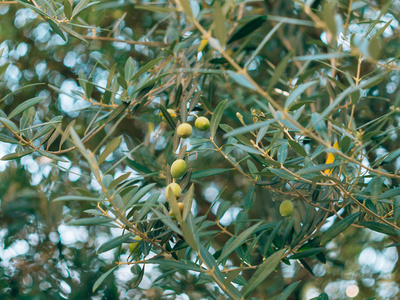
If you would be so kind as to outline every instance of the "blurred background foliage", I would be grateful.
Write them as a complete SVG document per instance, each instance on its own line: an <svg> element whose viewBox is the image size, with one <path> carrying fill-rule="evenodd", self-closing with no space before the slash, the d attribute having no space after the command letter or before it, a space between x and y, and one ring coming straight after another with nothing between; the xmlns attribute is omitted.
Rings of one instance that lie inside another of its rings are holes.
<svg viewBox="0 0 400 300"><path fill-rule="evenodd" d="M125 99L132 98L124 78L108 78L112 70L123 77L130 59L136 70L157 58L161 58L136 87L156 77L151 86L145 86L134 98L137 103L124 117L105 125L84 144L89 149L95 149L108 134L112 137L123 136L122 144L104 161L103 168L115 178L130 171L135 184L157 183L155 190L163 191L166 183L165 163L173 162L172 130L160 115L160 105L180 111L181 83L185 97L195 98L198 103L194 112L209 118L219 103L229 98L221 123L235 128L272 118L271 107L256 104L262 98L248 87L246 80L225 75L236 71L221 53L205 42L205 36L179 11L174 1L98 1L80 12L69 22L58 18L67 29L51 25L29 6L35 1L0 1L0 65L9 64L0 85L1 110L7 115L27 99L45 97L35 106L32 123L38 125L62 115L61 127L64 131L71 122L79 137L87 136L93 120L117 109ZM398 108L400 103L399 82L399 1L212 1L191 1L191 8L198 22L217 37L228 55L243 66L253 53L258 53L247 66L248 74L281 105L297 84L318 79L319 83L300 98L305 108L298 122L308 124L312 112L323 112L350 83L351 77L359 79L358 84L377 75L376 80L347 97L326 119L330 136L323 136L330 144L339 139L343 151L343 134L333 126L348 128L349 133L367 144L362 151L362 164L391 173L398 172L400 165L399 155L385 161L386 155L400 148ZM75 193L76 188L95 193L99 192L99 184L91 175L90 166L77 151L59 151L74 146L68 141L60 148L61 135L55 135L52 143L45 142L43 147L64 160L58 161L35 152L16 159L0 161L0 299L228 299L213 282L187 271L172 272L168 267L149 265L137 287L140 271L137 267L121 266L93 293L92 286L119 259L117 250L96 254L96 248L119 232L103 226L69 226L65 221L89 215L83 211L94 207L90 203L73 201L66 203L49 201L57 197ZM311 299L325 292L330 299L396 299L399 295L399 246L386 248L399 238L357 226L349 228L327 244L324 253L326 261L315 256L285 264L251 295L260 299L272 299L289 284L300 280L290 299ZM284 180L270 174L256 185L236 170L208 176L191 177L196 185L192 211L195 216L205 216L218 194L223 192L206 220L217 221L233 232L239 218L244 215L244 202L249 190L255 185L254 205L248 212L248 218L271 224L283 220L278 211L280 201L293 197L274 192L291 190ZM197 132L189 149L192 172L232 167L213 146L202 142L208 135ZM374 174L366 172L355 185L358 192L370 195L398 187L398 177L385 178L365 191ZM230 146L236 141L232 136L227 140L223 138L224 131L219 129L215 140L218 145L226 145L239 162L247 149ZM305 190L308 201L316 201L316 193L333 195L335 201L339 201L339 193L327 186L315 191L315 186L306 185L298 187ZM295 201L296 226L303 227L308 204L301 199ZM0 151L3 156L21 151L15 143L6 143L3 136ZM226 28L221 29L215 5L226 7ZM318 141L306 138L301 143L310 155L318 146ZM221 234L213 238L213 247L220 250L230 237ZM337 218L333 213L321 225L324 232ZM311 158L317 164L325 163L326 151ZM244 172L253 178L252 164L243 163ZM115 163L138 145L142 145L115 167ZM378 204L365 202L371 210L381 212ZM264 166L254 158L253 163L260 173ZM261 253L252 256L255 264L261 263ZM233 256L230 264L237 266L242 262ZM339 209L339 214L350 215L352 210ZM267 44L256 50L270 32ZM243 278L250 278L251 272L243 271ZM289 219L285 219L281 228L289 226ZM285 232L280 232L276 239L282 239ZM11 138L5 127L1 132ZM336 171L336 178L346 180ZM65 39L56 32L58 27Z"/></svg>

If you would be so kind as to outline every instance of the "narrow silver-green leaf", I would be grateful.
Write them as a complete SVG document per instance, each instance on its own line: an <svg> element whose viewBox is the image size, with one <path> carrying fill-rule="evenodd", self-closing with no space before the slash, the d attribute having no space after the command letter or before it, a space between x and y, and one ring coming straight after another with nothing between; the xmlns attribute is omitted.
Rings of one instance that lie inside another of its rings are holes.
<svg viewBox="0 0 400 300"><path fill-rule="evenodd" d="M285 289L279 296L276 300L285 300L289 298L289 297L299 284L302 281L298 281L291 284L287 287Z"/></svg>
<svg viewBox="0 0 400 300"><path fill-rule="evenodd" d="M64 12L67 19L71 19L72 17L72 6L69 0L64 0Z"/></svg>
<svg viewBox="0 0 400 300"><path fill-rule="evenodd" d="M85 218L84 218L72 220L66 223L66 225L75 226L84 226L97 225L111 222L113 219L107 217L99 216L95 216L97 217Z"/></svg>
<svg viewBox="0 0 400 300"><path fill-rule="evenodd" d="M10 120L3 117L0 117L0 122L2 123L11 129L12 131L17 132L18 132L18 127L11 121Z"/></svg>
<svg viewBox="0 0 400 300"><path fill-rule="evenodd" d="M90 1L91 0L81 0L75 7L73 10L72 15L72 17L76 16L79 12L85 9L88 5Z"/></svg>
<svg viewBox="0 0 400 300"><path fill-rule="evenodd" d="M102 244L97 251L97 253L102 253L110 250L120 245L129 239L132 235L130 232L114 238Z"/></svg>
<svg viewBox="0 0 400 300"><path fill-rule="evenodd" d="M21 113L47 98L45 97L36 97L25 101L19 105L8 115L8 119L11 119Z"/></svg>
<svg viewBox="0 0 400 300"><path fill-rule="evenodd" d="M285 107L288 108L289 108L296 99L305 91L310 87L316 84L318 82L316 81L312 81L300 85L295 88L291 93L287 99L285 103Z"/></svg>
<svg viewBox="0 0 400 300"><path fill-rule="evenodd" d="M201 178L206 177L217 175L228 172L234 170L233 168L226 168L222 169L218 169L202 170L196 171L192 173L191 178L192 179L197 179Z"/></svg>
<svg viewBox="0 0 400 300"><path fill-rule="evenodd" d="M122 136L120 136L110 141L105 148L103 152L99 155L98 159L98 163L99 165L104 162L107 157L118 148L121 143L122 139Z"/></svg>
<svg viewBox="0 0 400 300"><path fill-rule="evenodd" d="M339 234L345 230L360 216L361 212L356 213L348 216L334 224L323 234L320 244L324 245L328 242L334 238Z"/></svg>
<svg viewBox="0 0 400 300"><path fill-rule="evenodd" d="M0 67L0 81L2 80L3 76L4 76L7 69L11 62L7 62L1 66Z"/></svg>
<svg viewBox="0 0 400 300"><path fill-rule="evenodd" d="M226 99L218 104L211 118L210 125L210 130L211 138L214 138L215 135L219 124L220 122L227 103L228 99Z"/></svg>
<svg viewBox="0 0 400 300"><path fill-rule="evenodd" d="M110 274L119 266L116 266L112 268L108 271L99 277L96 281L93 286L92 290L93 294L97 289Z"/></svg>
<svg viewBox="0 0 400 300"><path fill-rule="evenodd" d="M257 270L253 275L248 282L248 284L244 287L242 291L244 299L248 294L249 294L263 282L275 269L279 264L286 250L287 249L281 249L266 259Z"/></svg>
<svg viewBox="0 0 400 300"><path fill-rule="evenodd" d="M182 214L182 218L185 222L188 216L191 211L192 204L194 196L194 184L193 182L189 189L186 193L183 201L184 205L184 208Z"/></svg>
<svg viewBox="0 0 400 300"><path fill-rule="evenodd" d="M147 185L141 188L129 201L125 207L125 209L129 208L135 204L138 201L147 193L156 185L156 183L152 183L152 184Z"/></svg>
<svg viewBox="0 0 400 300"><path fill-rule="evenodd" d="M258 223L250 227L244 231L238 236L234 238L233 242L231 244L227 244L227 247L224 247L220 256L218 259L218 263L222 261L226 258L234 251L243 244L250 235L254 233L254 231L263 223L261 222Z"/></svg>
<svg viewBox="0 0 400 300"><path fill-rule="evenodd" d="M68 196L64 196L58 197L52 200L53 201L89 201L100 202L106 200L100 198L83 196L77 195L66 195Z"/></svg>
<svg viewBox="0 0 400 300"><path fill-rule="evenodd" d="M159 57L149 62L148 63L138 70L138 72L134 74L134 75L130 80L134 82L143 74L145 73L152 68L164 58L165 57Z"/></svg>
<svg viewBox="0 0 400 300"><path fill-rule="evenodd" d="M217 38L222 46L224 45L227 33L226 24L226 19L225 15L222 10L221 5L219 1L215 1L217 2L214 2L214 30L216 38Z"/></svg>

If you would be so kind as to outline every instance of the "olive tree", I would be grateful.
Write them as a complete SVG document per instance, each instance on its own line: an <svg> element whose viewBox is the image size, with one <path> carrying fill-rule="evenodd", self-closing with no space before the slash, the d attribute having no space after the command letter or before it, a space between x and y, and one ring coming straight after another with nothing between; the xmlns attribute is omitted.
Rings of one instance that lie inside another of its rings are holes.
<svg viewBox="0 0 400 300"><path fill-rule="evenodd" d="M393 0L373 4L362 1L200 1L178 0L157 2L16 0L1 2L0 45L0 112L3 171L1 207L4 249L18 249L16 242L24 241L26 250L5 263L0 285L6 298L24 296L104 299L127 298L174 299L182 293L193 299L287 299L291 298L341 299L347 296L394 298L398 292L398 274L394 271L400 247L400 179L398 64L398 21L400 7ZM377 250L391 267L385 271L370 266L369 276L362 269L362 253L368 246ZM389 289L383 291L380 278L386 278ZM129 273L128 280L120 282L117 278ZM337 285L344 282L346 288L336 291Z"/></svg>

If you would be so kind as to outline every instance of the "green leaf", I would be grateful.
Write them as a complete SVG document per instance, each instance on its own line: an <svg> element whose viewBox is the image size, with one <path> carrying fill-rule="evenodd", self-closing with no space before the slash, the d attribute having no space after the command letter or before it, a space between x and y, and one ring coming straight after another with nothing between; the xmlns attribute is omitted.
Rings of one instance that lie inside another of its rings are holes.
<svg viewBox="0 0 400 300"><path fill-rule="evenodd" d="M118 83L123 89L127 90L128 88L128 84L126 80L121 76L120 75L117 79Z"/></svg>
<svg viewBox="0 0 400 300"><path fill-rule="evenodd" d="M291 148L302 156L305 157L307 157L307 153L303 147L298 143L295 141L289 139L288 141L290 146L291 146Z"/></svg>
<svg viewBox="0 0 400 300"><path fill-rule="evenodd" d="M133 57L129 57L126 62L125 64L124 71L125 75L125 79L128 83L132 77L133 77L135 68L134 62L132 58Z"/></svg>
<svg viewBox="0 0 400 300"><path fill-rule="evenodd" d="M229 244L227 243L225 247L224 247L220 256L218 259L217 263L221 262L226 258L234 251L238 248L247 240L249 236L253 234L256 229L263 223L261 222L258 223L250 227L244 231L238 236L236 237L232 237L233 241L233 242Z"/></svg>
<svg viewBox="0 0 400 300"><path fill-rule="evenodd" d="M356 213L348 216L334 224L323 234L320 244L324 245L328 242L334 238L339 234L348 228L361 214L361 211Z"/></svg>
<svg viewBox="0 0 400 300"><path fill-rule="evenodd" d="M381 223L370 221L365 221L367 222L363 222L359 225L365 226L365 227L374 231L389 235L398 235L398 232L393 228L388 225Z"/></svg>
<svg viewBox="0 0 400 300"><path fill-rule="evenodd" d="M41 155L46 157L50 159L62 162L67 162L69 161L65 159L54 154L46 152L46 151L39 149L36 151Z"/></svg>
<svg viewBox="0 0 400 300"><path fill-rule="evenodd" d="M161 7L153 5L150 5L150 3L147 5L140 5L134 4L134 9L151 11L152 12L163 13L167 13L176 12L176 9L171 7L172 8L166 7Z"/></svg>
<svg viewBox="0 0 400 300"><path fill-rule="evenodd" d="M226 212L231 206L231 203L228 201L222 201L218 207L216 215L216 217L219 221L220 220Z"/></svg>
<svg viewBox="0 0 400 300"><path fill-rule="evenodd" d="M255 18L241 27L240 27L238 31L233 34L228 41L228 44L243 38L249 35L263 25L267 19L267 16L260 16Z"/></svg>
<svg viewBox="0 0 400 300"><path fill-rule="evenodd" d="M72 17L76 16L77 14L86 8L87 8L90 1L91 0L81 0L75 7L73 10L72 15Z"/></svg>
<svg viewBox="0 0 400 300"><path fill-rule="evenodd" d="M173 231L180 235L182 235L182 232L178 227L171 219L170 217L165 215L153 208L150 209L156 214L159 219Z"/></svg>
<svg viewBox="0 0 400 300"><path fill-rule="evenodd" d="M60 28L61 28L67 33L82 41L86 43L88 43L88 41L82 36L75 31L66 26L62 24L59 24ZM69 0L65 0L67 1Z"/></svg>
<svg viewBox="0 0 400 300"><path fill-rule="evenodd" d="M59 26L58 26L56 22L55 22L51 19L47 19L46 21L48 22L50 26L54 31L57 34L65 41L66 41L66 38L63 32Z"/></svg>
<svg viewBox="0 0 400 300"><path fill-rule="evenodd" d="M99 155L98 159L98 163L99 165L104 162L107 157L118 148L121 143L122 139L122 136L120 136L110 141L110 143L108 143L103 152Z"/></svg>
<svg viewBox="0 0 400 300"><path fill-rule="evenodd" d="M250 153L253 154L258 154L258 155L262 154L261 151L252 147L247 146L240 144L234 144L234 146L250 154Z"/></svg>
<svg viewBox="0 0 400 300"><path fill-rule="evenodd" d="M175 122L171 116L166 108L162 105L160 105L160 109L163 115L171 127L171 128L175 130L176 126Z"/></svg>
<svg viewBox="0 0 400 300"><path fill-rule="evenodd" d="M72 17L72 6L69 0L64 0L64 11L66 18L70 20Z"/></svg>
<svg viewBox="0 0 400 300"><path fill-rule="evenodd" d="M135 82L141 75L145 73L152 68L159 62L165 58L163 57L159 57L149 62L141 68L138 71L130 80L131 81Z"/></svg>
<svg viewBox="0 0 400 300"><path fill-rule="evenodd" d="M320 247L316 248L310 249L302 251L301 251L287 258L290 259L301 259L309 257L314 256L319 253L323 251L324 248L323 247Z"/></svg>
<svg viewBox="0 0 400 300"><path fill-rule="evenodd" d="M283 222L283 220L282 220L277 224L276 224L273 230L269 236L263 247L264 248L263 255L265 256L268 252L269 249L272 244L272 243L279 231Z"/></svg>
<svg viewBox="0 0 400 300"><path fill-rule="evenodd" d="M155 206L157 201L160 196L161 193L157 192L159 193L155 193L149 197L146 201L144 205L141 209L137 218L139 221L143 220L152 207L154 207Z"/></svg>
<svg viewBox="0 0 400 300"><path fill-rule="evenodd" d="M254 90L256 90L255 86L242 74L240 74L236 72L229 70L228 73L229 76L237 83L247 88Z"/></svg>
<svg viewBox="0 0 400 300"><path fill-rule="evenodd" d="M255 191L255 187L253 184L248 191L245 197L244 204L244 208L246 212L250 211L253 206L253 205L255 201L256 195Z"/></svg>
<svg viewBox="0 0 400 300"><path fill-rule="evenodd" d="M224 135L224 138L227 138L231 136L234 136L246 133L252 131L256 130L263 127L267 127L272 123L276 121L274 120L267 120L269 121L265 121L256 123L238 128L233 130L229 132Z"/></svg>
<svg viewBox="0 0 400 300"><path fill-rule="evenodd" d="M269 80L268 86L266 89L267 92L270 92L277 82L278 82L286 68L288 64L289 60L292 55L292 51L291 51L281 60L275 69L275 70L272 76Z"/></svg>
<svg viewBox="0 0 400 300"><path fill-rule="evenodd" d="M234 170L233 168L220 168L222 169L217 169L201 170L193 172L191 176L192 179L197 179L206 177L213 176L224 173Z"/></svg>
<svg viewBox="0 0 400 300"><path fill-rule="evenodd" d="M102 244L97 251L97 253L102 253L110 250L120 245L129 239L132 235L130 232L114 238Z"/></svg>
<svg viewBox="0 0 400 300"><path fill-rule="evenodd" d="M327 169L331 169L335 167L339 166L343 163L339 161L340 162L336 162L329 164L325 164L308 167L307 167L296 172L296 174L301 175L312 173L318 173Z"/></svg>
<svg viewBox="0 0 400 300"><path fill-rule="evenodd" d="M285 108L289 108L296 99L305 91L310 87L319 82L317 81L312 81L300 85L295 88L292 92L287 99L285 103Z"/></svg>
<svg viewBox="0 0 400 300"><path fill-rule="evenodd" d="M284 170L280 169L268 168L271 172L280 177L289 180L296 180L296 177L295 177L291 174Z"/></svg>
<svg viewBox="0 0 400 300"><path fill-rule="evenodd" d="M346 57L351 56L351 53L330 53L326 54L316 54L308 55L293 57L292 60L295 61L305 61L324 60L329 60L333 58L342 58Z"/></svg>
<svg viewBox="0 0 400 300"><path fill-rule="evenodd" d="M224 45L226 37L227 32L226 25L226 17L223 11L222 10L220 2L216 1L215 3L214 1L214 30L216 38L217 38L222 46Z"/></svg>
<svg viewBox="0 0 400 300"><path fill-rule="evenodd" d="M400 218L400 197L395 197L393 204L393 214L394 222L398 222L398 221Z"/></svg>
<svg viewBox="0 0 400 300"><path fill-rule="evenodd" d="M301 281L298 281L291 284L287 287L285 289L279 296L276 300L287 300L292 293L294 291Z"/></svg>
<svg viewBox="0 0 400 300"><path fill-rule="evenodd" d="M11 62L7 62L1 66L0 67L0 81L2 80L3 76L4 76L7 69Z"/></svg>
<svg viewBox="0 0 400 300"><path fill-rule="evenodd" d="M202 246L200 246L200 254L202 258L203 261L209 270L212 270L219 281L223 282L224 280L222 274L217 267L217 265L214 257L207 249Z"/></svg>
<svg viewBox="0 0 400 300"><path fill-rule="evenodd" d="M180 1L181 3L184 11L191 19L193 16L192 10L190 4L190 0L182 0Z"/></svg>
<svg viewBox="0 0 400 300"><path fill-rule="evenodd" d="M127 179L128 179L131 174L131 172L127 172L129 173L126 173L122 175L118 176L118 178L117 178L111 182L109 186L108 185L108 189L112 189L119 185L119 184Z"/></svg>
<svg viewBox="0 0 400 300"><path fill-rule="evenodd" d="M8 154L2 157L1 160L9 160L23 157L32 153L34 151L32 150L27 150L27 151L12 153L13 154Z"/></svg>
<svg viewBox="0 0 400 300"><path fill-rule="evenodd" d="M47 98L45 97L38 97L27 100L19 105L8 115L8 119L11 119L16 116L33 106Z"/></svg>
<svg viewBox="0 0 400 300"><path fill-rule="evenodd" d="M17 132L19 131L17 126L11 121L10 120L3 117L0 117L0 122L9 127L12 131Z"/></svg>
<svg viewBox="0 0 400 300"><path fill-rule="evenodd" d="M118 107L114 109L108 117L105 123L108 123L112 121L119 116L126 110L129 105L128 103L122 102Z"/></svg>
<svg viewBox="0 0 400 300"><path fill-rule="evenodd" d="M125 207L125 209L127 209L131 207L138 201L153 188L156 184L157 183L154 183L147 185L141 188L128 202Z"/></svg>
<svg viewBox="0 0 400 300"><path fill-rule="evenodd" d="M318 297L316 297L309 300L329 300L329 298L327 294L325 293L320 294Z"/></svg>
<svg viewBox="0 0 400 300"><path fill-rule="evenodd" d="M186 193L183 201L184 205L184 208L182 214L182 219L185 221L189 215L190 214L194 196L194 184L193 182L189 189Z"/></svg>
<svg viewBox="0 0 400 300"><path fill-rule="evenodd" d="M210 125L210 130L211 138L214 138L215 135L219 124L220 122L227 103L228 99L226 99L218 104L211 118Z"/></svg>
<svg viewBox="0 0 400 300"><path fill-rule="evenodd" d="M0 141L3 142L14 144L19 144L19 141L2 133L0 133Z"/></svg>
<svg viewBox="0 0 400 300"><path fill-rule="evenodd" d="M69 196L64 196L58 197L52 200L53 201L89 201L100 202L106 200L104 199L97 198L95 197L91 197L76 195L67 195Z"/></svg>
<svg viewBox="0 0 400 300"><path fill-rule="evenodd" d="M285 143L281 145L277 153L278 160L282 165L286 160L288 152L288 145L289 144Z"/></svg>
<svg viewBox="0 0 400 300"><path fill-rule="evenodd" d="M182 260L180 261L176 261L168 259L156 258L157 259L152 259L146 262L147 263L152 264L156 264L163 267L171 268L175 268L181 270L185 270L199 272L204 272L205 270L203 269L198 265L190 261Z"/></svg>
<svg viewBox="0 0 400 300"><path fill-rule="evenodd" d="M390 152L383 161L383 162L388 163L396 159L396 158L400 156L400 149L396 149L396 150Z"/></svg>
<svg viewBox="0 0 400 300"><path fill-rule="evenodd" d="M97 217L87 218L83 218L69 221L65 224L72 226L80 226L97 225L111 222L113 219L107 217L99 216L95 216Z"/></svg>
<svg viewBox="0 0 400 300"><path fill-rule="evenodd" d="M287 249L281 249L273 254L264 261L250 279L247 284L243 289L242 291L243 295L244 298L260 285L276 268L279 264L286 250Z"/></svg>
<svg viewBox="0 0 400 300"><path fill-rule="evenodd" d="M97 289L110 274L117 268L119 267L117 266L116 266L112 268L108 271L99 277L96 281L93 286L92 290L93 294Z"/></svg>

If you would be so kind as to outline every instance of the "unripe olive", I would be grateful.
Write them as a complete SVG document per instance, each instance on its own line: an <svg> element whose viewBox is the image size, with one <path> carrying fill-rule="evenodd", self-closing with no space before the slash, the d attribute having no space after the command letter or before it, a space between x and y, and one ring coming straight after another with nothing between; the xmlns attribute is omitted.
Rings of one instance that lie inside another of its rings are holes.
<svg viewBox="0 0 400 300"><path fill-rule="evenodd" d="M293 203L289 200L284 200L280 205L279 210L280 214L285 217L289 217L293 214L294 208L294 207Z"/></svg>
<svg viewBox="0 0 400 300"><path fill-rule="evenodd" d="M181 213L182 215L184 207L184 203L182 202L178 202L178 206ZM171 209L169 213L170 216L174 216L173 210Z"/></svg>
<svg viewBox="0 0 400 300"><path fill-rule="evenodd" d="M185 161L182 159L177 159L176 162L175 160L171 166L171 173L172 177L177 178L178 178L184 175L187 169L187 165Z"/></svg>
<svg viewBox="0 0 400 300"><path fill-rule="evenodd" d="M142 238L138 236L134 236L136 237L132 238L138 242L132 243L130 244L129 247L130 252L137 253L139 252L139 247L140 243L142 240Z"/></svg>
<svg viewBox="0 0 400 300"><path fill-rule="evenodd" d="M210 124L209 120L205 117L198 117L195 122L195 126L198 130L202 131L206 131L209 128Z"/></svg>
<svg viewBox="0 0 400 300"><path fill-rule="evenodd" d="M165 195L167 199L168 199L170 195L171 190L172 192L176 198L180 197L182 193L181 187L176 183L170 183L167 187L165 191Z"/></svg>
<svg viewBox="0 0 400 300"><path fill-rule="evenodd" d="M168 112L173 119L177 116L175 110L171 109L167 109ZM163 113L161 113L162 117L162 120L165 122L167 122L166 118L165 118Z"/></svg>
<svg viewBox="0 0 400 300"><path fill-rule="evenodd" d="M192 134L192 126L190 124L186 123L183 123L178 126L177 131L178 136L182 138L187 138L191 136Z"/></svg>

